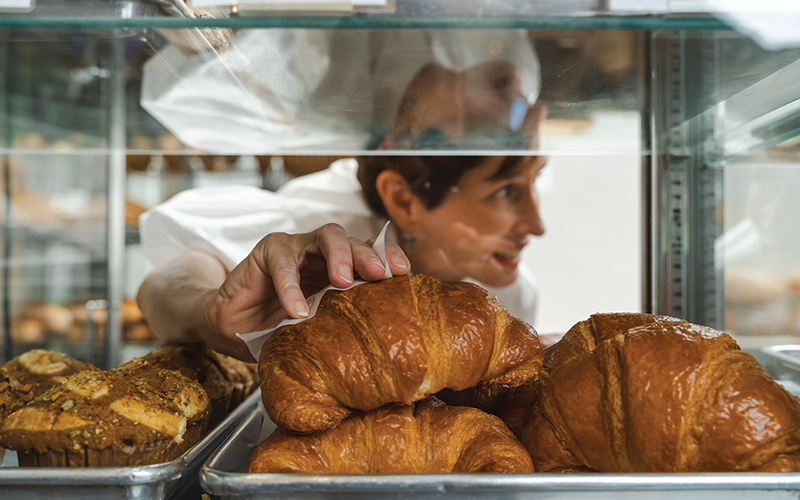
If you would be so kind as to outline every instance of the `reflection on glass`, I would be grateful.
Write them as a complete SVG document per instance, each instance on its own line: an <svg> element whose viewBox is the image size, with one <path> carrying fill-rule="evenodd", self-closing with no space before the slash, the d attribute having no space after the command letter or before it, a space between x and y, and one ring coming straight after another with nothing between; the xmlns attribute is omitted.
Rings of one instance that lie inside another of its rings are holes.
<svg viewBox="0 0 800 500"><path fill-rule="evenodd" d="M726 328L736 335L781 337L800 336L800 233L796 216L800 211L796 189L800 184L800 170L796 167L800 158L797 140L727 164L725 172L725 228L724 242L720 256L724 264L725 288ZM792 342L789 338L780 342Z"/></svg>

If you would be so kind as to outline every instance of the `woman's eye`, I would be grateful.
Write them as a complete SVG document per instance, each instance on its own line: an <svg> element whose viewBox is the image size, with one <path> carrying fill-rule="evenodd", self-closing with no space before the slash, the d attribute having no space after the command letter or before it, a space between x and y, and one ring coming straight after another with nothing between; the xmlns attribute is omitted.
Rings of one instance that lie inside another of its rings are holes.
<svg viewBox="0 0 800 500"><path fill-rule="evenodd" d="M509 186L505 186L496 191L493 195L494 198L501 199L508 198L511 196L512 192L512 188L509 184Z"/></svg>

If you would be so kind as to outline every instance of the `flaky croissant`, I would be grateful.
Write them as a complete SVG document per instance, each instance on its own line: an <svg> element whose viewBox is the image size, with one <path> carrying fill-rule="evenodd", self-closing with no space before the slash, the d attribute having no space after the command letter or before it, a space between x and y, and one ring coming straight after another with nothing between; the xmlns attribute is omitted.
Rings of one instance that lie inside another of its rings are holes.
<svg viewBox="0 0 800 500"><path fill-rule="evenodd" d="M598 314L574 326L559 343L548 349L540 377L541 391L532 415L519 437L531 454L538 471L584 466L602 472L645 472L800 471L800 402L772 380L752 356L741 351L733 339L725 333L672 318L648 315Z"/></svg>
<svg viewBox="0 0 800 500"><path fill-rule="evenodd" d="M355 287L345 291L325 293L315 317L279 330L263 345L258 368L264 405L270 417L278 426L298 432L311 432L334 427L355 409L368 411L390 403L410 404L446 388L460 390L480 383L518 386L534 378L541 366L543 352L538 336L533 328L508 313L491 293L474 284L462 282L446 282L424 275L393 278Z"/></svg>
<svg viewBox="0 0 800 500"><path fill-rule="evenodd" d="M473 408L447 406L433 397L409 406L391 404L372 411L355 413L335 428L311 434L299 434L279 428L255 449L248 462L247 473L356 474L463 473L475 472L496 473L533 473L533 466L527 452L499 418Z"/></svg>

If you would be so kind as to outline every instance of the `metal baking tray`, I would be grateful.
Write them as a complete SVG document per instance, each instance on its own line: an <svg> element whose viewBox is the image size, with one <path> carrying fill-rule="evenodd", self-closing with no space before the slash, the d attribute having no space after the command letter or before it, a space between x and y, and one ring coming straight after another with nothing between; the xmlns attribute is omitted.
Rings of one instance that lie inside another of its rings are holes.
<svg viewBox="0 0 800 500"><path fill-rule="evenodd" d="M776 345L762 348L761 352L765 355L764 367L772 377L794 395L800 397L800 345Z"/></svg>
<svg viewBox="0 0 800 500"><path fill-rule="evenodd" d="M118 499L135 500L157 500L183 498L200 499L202 493L198 480L198 471L206 460L257 405L260 398L260 391L256 390L200 441L179 458L166 463L134 467L84 468L17 468L16 452L8 451L0 469L0 498L28 500L44 498L106 500Z"/></svg>
<svg viewBox="0 0 800 500"><path fill-rule="evenodd" d="M245 474L247 460L262 436L262 425L267 417L260 407L255 409L221 447L209 459L200 471L200 484L213 498L224 499L343 500L389 500L408 499L419 500L449 498L492 500L565 499L580 496L581 500L660 499L686 499L721 500L762 498L771 499L797 499L800 495L800 473L768 474L762 473L644 474L446 474L394 475L315 475ZM266 431L271 430L269 421L265 426Z"/></svg>

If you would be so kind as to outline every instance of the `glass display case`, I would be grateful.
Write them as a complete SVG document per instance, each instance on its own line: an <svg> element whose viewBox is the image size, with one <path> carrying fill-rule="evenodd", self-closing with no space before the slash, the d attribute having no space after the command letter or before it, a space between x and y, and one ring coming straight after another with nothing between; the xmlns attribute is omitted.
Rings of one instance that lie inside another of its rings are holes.
<svg viewBox="0 0 800 500"><path fill-rule="evenodd" d="M587 0L564 2L403 1L371 2L242 2L232 5L185 4L181 1L10 2L0 20L0 136L2 151L3 232L2 316L4 360L34 346L49 346L107 368L150 348L155 341L133 303L137 287L152 266L142 253L137 219L145 210L188 188L239 183L275 191L289 179L317 172L342 157L439 155L546 156L549 162L537 181L547 232L522 252L541 290L535 326L542 333L561 333L593 312L631 310L667 314L732 332L746 348L780 342L800 336L800 260L793 191L797 185L800 48L766 46L762 40L734 29L729 19L690 10ZM410 102L408 90L421 81L432 60L443 73L432 81L444 100L429 102L453 110L446 100L461 91L469 104L485 85L489 96L498 100L453 139L423 129L409 135L398 124ZM523 127L535 102L546 106L547 116L535 131ZM491 72L470 71L488 63Z"/></svg>

